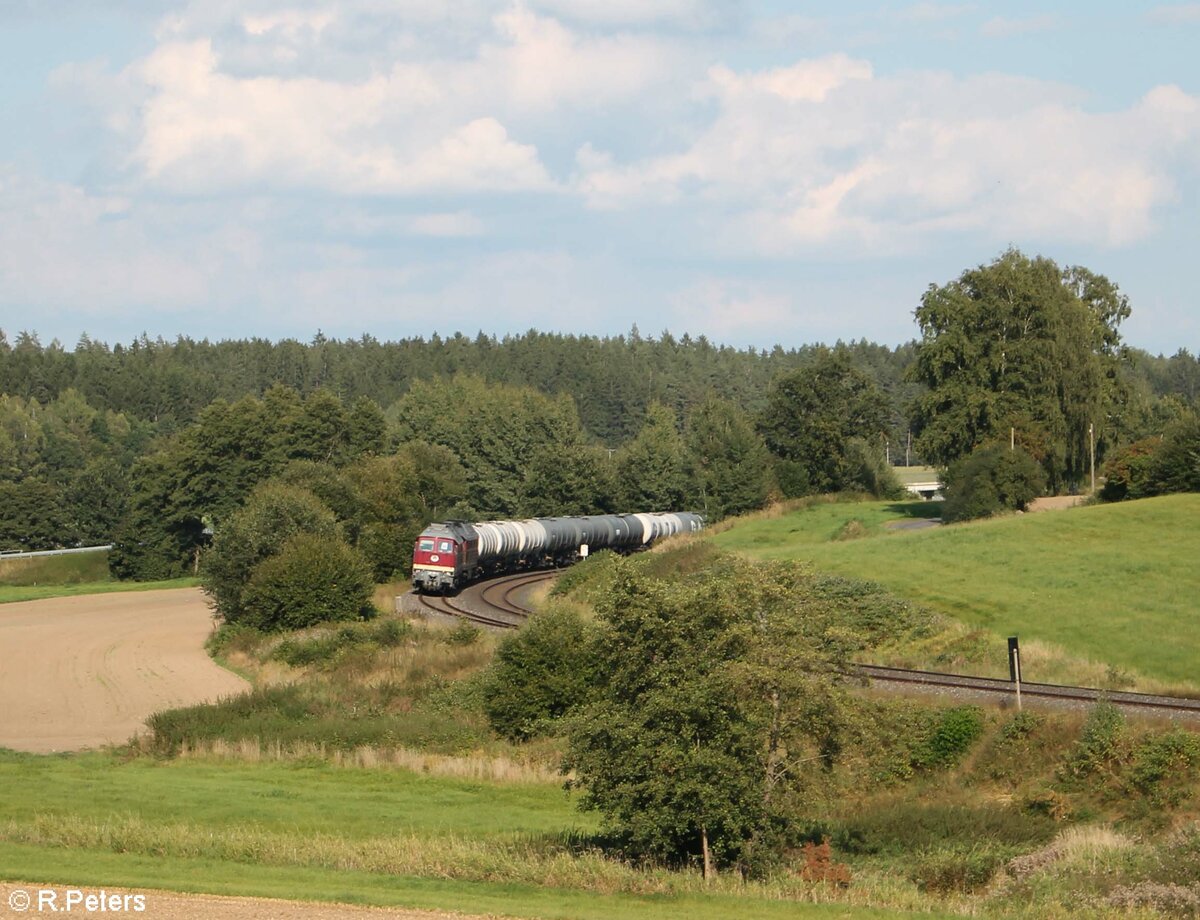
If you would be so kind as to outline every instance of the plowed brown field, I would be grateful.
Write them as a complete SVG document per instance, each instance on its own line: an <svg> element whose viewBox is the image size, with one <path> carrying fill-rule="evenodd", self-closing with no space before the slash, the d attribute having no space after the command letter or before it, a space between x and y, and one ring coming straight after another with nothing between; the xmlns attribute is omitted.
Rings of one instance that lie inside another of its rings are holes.
<svg viewBox="0 0 1200 920"><path fill-rule="evenodd" d="M240 678L216 665L202 647L212 628L211 613L199 589L176 589L62 598L0 605L0 746L37 753L72 750L125 741L142 728L145 719L157 710L197 703L244 690L248 685Z"/></svg>

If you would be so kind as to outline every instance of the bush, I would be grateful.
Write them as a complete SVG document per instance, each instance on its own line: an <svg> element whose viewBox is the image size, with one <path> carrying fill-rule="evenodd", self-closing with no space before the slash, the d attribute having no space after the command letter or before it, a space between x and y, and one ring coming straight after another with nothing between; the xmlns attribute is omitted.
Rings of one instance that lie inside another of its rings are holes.
<svg viewBox="0 0 1200 920"><path fill-rule="evenodd" d="M263 561L277 553L288 540L298 533L304 532L332 538L337 532L333 514L310 492L290 486L269 483L255 491L242 509L232 515L218 530L211 548L204 558L201 569L202 583L206 592L212 597L218 612L229 623L241 621L244 616L245 592L254 571Z"/></svg>
<svg viewBox="0 0 1200 920"><path fill-rule="evenodd" d="M1002 727L999 733L999 744L1010 744L1020 742L1025 740L1045 724L1045 717L1038 713L1027 711L1021 711L1014 714Z"/></svg>
<svg viewBox="0 0 1200 920"><path fill-rule="evenodd" d="M442 636L448 645L461 646L467 646L475 644L482 635L482 630L468 621L462 620Z"/></svg>
<svg viewBox="0 0 1200 920"><path fill-rule="evenodd" d="M1151 472L1155 455L1163 443L1161 438L1153 437L1134 442L1115 451L1103 466L1101 472L1106 481L1100 492L1100 498L1105 501L1117 501L1141 498L1153 494Z"/></svg>
<svg viewBox="0 0 1200 920"><path fill-rule="evenodd" d="M585 698L591 669L587 630L581 616L570 608L552 606L531 618L523 628L502 641L485 682L483 691L484 709L492 729L509 740L524 740L549 732L556 721Z"/></svg>
<svg viewBox="0 0 1200 920"><path fill-rule="evenodd" d="M259 564L254 570L243 594L240 622L265 631L304 628L321 622L365 618L373 612L370 601L373 589L370 569L359 553L348 546L340 538L313 534L300 534L290 539L277 554Z"/></svg>
<svg viewBox="0 0 1200 920"><path fill-rule="evenodd" d="M939 852L927 855L919 861L910 878L924 891L937 892L976 892L986 887L995 873L1012 854L1008 852L974 847L963 851Z"/></svg>
<svg viewBox="0 0 1200 920"><path fill-rule="evenodd" d="M1177 806L1189 794L1200 760L1200 736L1181 729L1176 729L1147 740L1136 750L1128 778L1133 787L1146 796L1157 806Z"/></svg>
<svg viewBox="0 0 1200 920"><path fill-rule="evenodd" d="M849 438L845 445L845 469L844 488L859 488L880 499L895 499L902 498L907 494L893 468L887 461L885 453L882 449L861 438Z"/></svg>
<svg viewBox="0 0 1200 920"><path fill-rule="evenodd" d="M956 707L943 712L932 734L913 754L914 765L920 767L940 767L951 766L958 762L981 736L984 728L981 710L975 707Z"/></svg>
<svg viewBox="0 0 1200 920"><path fill-rule="evenodd" d="M1161 445L1152 458L1150 466L1150 481L1147 494L1167 494L1185 492L1200 492L1200 416L1193 415L1178 421L1167 430Z"/></svg>
<svg viewBox="0 0 1200 920"><path fill-rule="evenodd" d="M303 667L314 664L332 664L343 649L367 646L377 646L383 648L395 647L413 635L414 631L410 623L389 617L374 624L361 624L345 625L334 631L306 638L288 638L279 643L270 655L271 659L283 662L293 667Z"/></svg>
<svg viewBox="0 0 1200 920"><path fill-rule="evenodd" d="M1063 766L1063 773L1066 778L1081 778L1086 777L1122 759L1126 752L1127 743L1125 718L1122 712L1110 702L1100 701L1090 712L1086 721L1079 741Z"/></svg>
<svg viewBox="0 0 1200 920"><path fill-rule="evenodd" d="M978 447L967 457L950 466L946 476L945 502L942 511L942 519L947 522L964 521L993 515L1003 511L1022 510L1045 490L1045 473L1031 454L1021 448L1010 449L1009 445L994 443Z"/></svg>

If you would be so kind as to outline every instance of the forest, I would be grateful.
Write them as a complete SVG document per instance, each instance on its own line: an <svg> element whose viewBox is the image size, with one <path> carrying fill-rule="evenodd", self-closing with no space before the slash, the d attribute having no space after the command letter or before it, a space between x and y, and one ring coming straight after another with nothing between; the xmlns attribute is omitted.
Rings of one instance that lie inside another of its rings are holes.
<svg viewBox="0 0 1200 920"><path fill-rule="evenodd" d="M517 336L336 340L318 334L310 341L149 339L111 345L83 336L72 349L27 332L0 335L0 552L115 542L113 572L126 577L153 578L189 573L214 530L261 485L274 480L314 493L328 506L380 577L402 570L406 541L429 519L449 515L477 517L695 508L715 518L760 506L771 497L853 489L887 492L887 464L930 462L943 468L988 441L1015 438L1041 464L1050 489L1078 489L1085 465L1084 420L1097 419L1098 461L1155 438L1195 412L1200 396L1200 360L1183 347L1171 356L1150 354L1122 343L1116 328L1130 307L1103 276L1010 252L927 294L916 314L922 337L892 348L865 340L769 350L736 349L686 335L593 337L531 331ZM989 301L995 287L1023 292L1013 316L1001 316ZM1067 367L1060 381L1043 369Z"/></svg>

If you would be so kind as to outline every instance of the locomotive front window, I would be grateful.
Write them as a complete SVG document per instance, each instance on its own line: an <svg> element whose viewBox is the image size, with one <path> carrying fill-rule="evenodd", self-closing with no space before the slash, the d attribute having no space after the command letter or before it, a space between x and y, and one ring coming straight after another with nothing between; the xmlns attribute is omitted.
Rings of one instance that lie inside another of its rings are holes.
<svg viewBox="0 0 1200 920"><path fill-rule="evenodd" d="M434 550L434 539L421 539L419 542L419 551L429 552Z"/></svg>
<svg viewBox="0 0 1200 920"><path fill-rule="evenodd" d="M442 540L439 544L439 552L447 553L453 551L453 545L450 541Z"/></svg>

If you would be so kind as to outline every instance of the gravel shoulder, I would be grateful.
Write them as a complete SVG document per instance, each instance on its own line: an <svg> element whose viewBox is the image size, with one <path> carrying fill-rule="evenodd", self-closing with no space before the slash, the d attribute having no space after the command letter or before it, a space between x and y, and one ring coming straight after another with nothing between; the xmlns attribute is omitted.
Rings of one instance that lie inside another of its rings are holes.
<svg viewBox="0 0 1200 920"><path fill-rule="evenodd" d="M248 683L210 660L202 645L212 629L211 612L200 589L190 588L48 599L0 605L0 747L43 754L124 742L144 727L144 720L158 710L208 701L247 689Z"/></svg>

